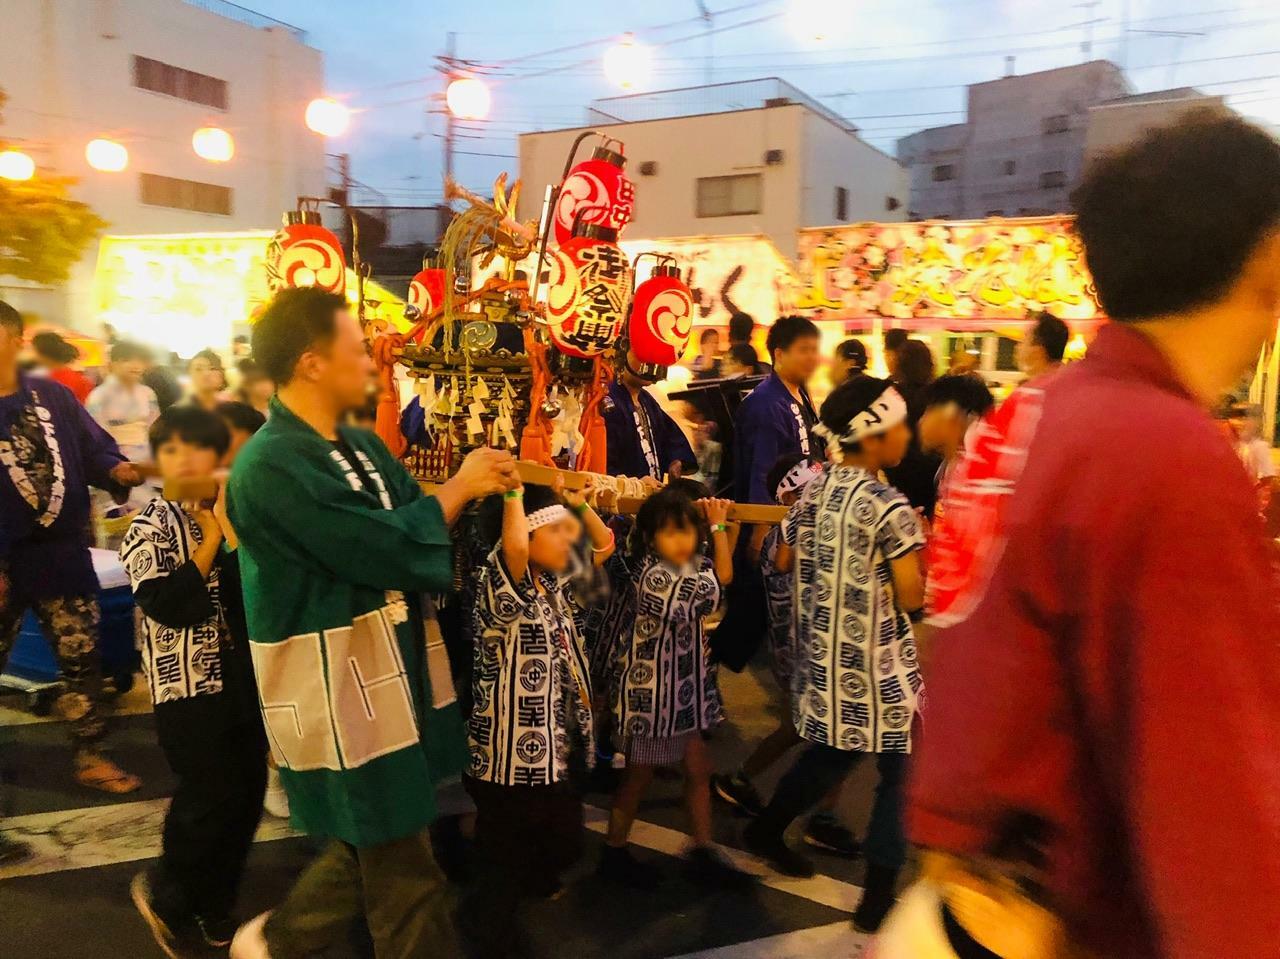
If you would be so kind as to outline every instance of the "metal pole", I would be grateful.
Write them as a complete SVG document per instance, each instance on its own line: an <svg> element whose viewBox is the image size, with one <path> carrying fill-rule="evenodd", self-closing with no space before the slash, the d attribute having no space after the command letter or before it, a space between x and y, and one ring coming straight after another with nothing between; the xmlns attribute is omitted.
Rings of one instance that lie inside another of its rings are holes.
<svg viewBox="0 0 1280 959"><path fill-rule="evenodd" d="M452 79L456 53L456 33L452 32L447 34L446 64L448 69L445 75L446 93L445 110L444 161L444 186L447 191L447 185L453 175L455 142L455 119L447 103L447 88Z"/></svg>

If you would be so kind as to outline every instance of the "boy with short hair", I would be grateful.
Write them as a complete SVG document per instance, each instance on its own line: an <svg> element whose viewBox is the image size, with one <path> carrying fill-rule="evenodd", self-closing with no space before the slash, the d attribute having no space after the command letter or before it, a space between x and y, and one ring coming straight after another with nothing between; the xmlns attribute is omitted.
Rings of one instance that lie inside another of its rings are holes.
<svg viewBox="0 0 1280 959"><path fill-rule="evenodd" d="M115 440L123 455L134 462L146 460L149 454L147 430L159 414L155 393L141 381L149 363L150 353L144 345L121 340L113 345L110 352L109 376L90 393L86 403L87 411Z"/></svg>
<svg viewBox="0 0 1280 959"><path fill-rule="evenodd" d="M165 819L161 860L134 878L130 894L161 948L171 957L229 945L235 926L230 917L246 858L261 814L266 778L266 742L259 711L235 554L224 542L221 495L218 503L182 503L158 498L146 506L129 527L120 550L142 618L143 665L152 697L158 738L178 784ZM230 443L228 428L218 416L199 407L178 405L164 412L149 431L152 453L165 482L206 477L221 465Z"/></svg>

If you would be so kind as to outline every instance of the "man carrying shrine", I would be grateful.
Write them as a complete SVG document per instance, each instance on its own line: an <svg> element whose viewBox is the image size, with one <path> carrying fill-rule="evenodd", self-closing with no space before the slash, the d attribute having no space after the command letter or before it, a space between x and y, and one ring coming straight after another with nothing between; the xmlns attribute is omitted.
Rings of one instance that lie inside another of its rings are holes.
<svg viewBox="0 0 1280 959"><path fill-rule="evenodd" d="M268 422L239 453L228 488L228 514L238 535L251 648L270 746L289 796L293 825L309 835L331 840L279 907L240 928L230 955L290 959L317 954L346 935L351 918L364 914L378 955L456 955L442 876L434 860L426 827L435 816L435 784L461 771L467 752L443 644L425 643L423 593L449 590L452 577L450 527L469 501L519 485L510 454L482 448L467 456L457 474L428 498L373 433L339 424L343 412L362 401L371 366L357 321L342 297L309 287L278 293L254 327L253 353L279 387Z"/></svg>
<svg viewBox="0 0 1280 959"><path fill-rule="evenodd" d="M688 440L680 427L662 408L658 401L647 389L656 380L641 373L663 368L639 363L633 352L629 352L601 405L606 428L608 453L607 473L616 476L649 477L661 482L666 474L676 477L697 471L697 461Z"/></svg>

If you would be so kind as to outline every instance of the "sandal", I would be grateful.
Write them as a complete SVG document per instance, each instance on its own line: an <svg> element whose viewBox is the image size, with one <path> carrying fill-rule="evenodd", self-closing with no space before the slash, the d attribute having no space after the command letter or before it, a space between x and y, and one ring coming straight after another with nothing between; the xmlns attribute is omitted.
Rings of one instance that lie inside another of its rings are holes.
<svg viewBox="0 0 1280 959"><path fill-rule="evenodd" d="M130 793L139 789L143 783L139 778L122 770L107 758L102 756L96 756L77 765L76 778L77 782L86 787L117 795Z"/></svg>

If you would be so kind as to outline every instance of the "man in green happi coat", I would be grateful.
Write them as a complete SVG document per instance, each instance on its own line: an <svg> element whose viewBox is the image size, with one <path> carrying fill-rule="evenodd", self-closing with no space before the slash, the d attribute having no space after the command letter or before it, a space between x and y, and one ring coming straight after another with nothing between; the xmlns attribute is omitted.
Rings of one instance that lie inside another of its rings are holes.
<svg viewBox="0 0 1280 959"><path fill-rule="evenodd" d="M519 483L511 454L483 448L468 456L457 475L428 498L374 433L340 424L345 410L363 403L372 368L359 327L342 297L313 288L286 290L275 296L252 333L254 356L278 385L267 422L238 455L227 490L228 515L240 541L242 575L255 672L271 748L289 796L293 825L309 835L331 840L277 909L242 926L230 951L234 959L290 959L315 954L346 936L351 919L364 913L380 959L457 954L441 874L433 859L427 827L435 815L435 786L464 768L467 748L442 642L428 645L422 594L448 591L452 578L450 527L469 501L515 487Z"/></svg>

